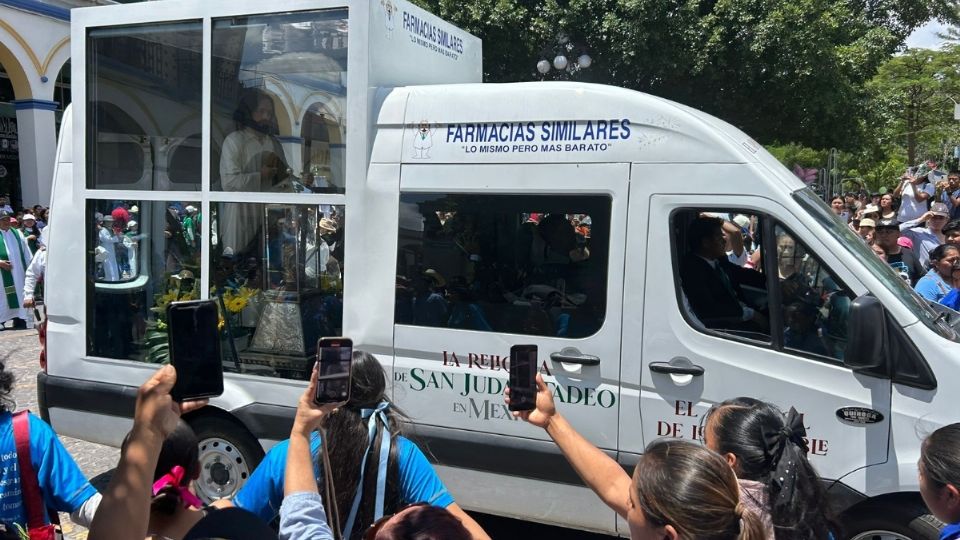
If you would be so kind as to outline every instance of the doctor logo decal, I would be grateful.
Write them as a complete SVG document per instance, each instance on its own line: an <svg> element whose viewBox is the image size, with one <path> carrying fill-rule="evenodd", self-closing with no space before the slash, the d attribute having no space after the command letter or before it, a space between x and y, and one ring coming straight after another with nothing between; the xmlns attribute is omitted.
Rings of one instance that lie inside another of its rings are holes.
<svg viewBox="0 0 960 540"><path fill-rule="evenodd" d="M381 0L380 5L385 17L384 22L386 30L385 36L386 34L387 39L391 39L393 35L393 31L395 27L395 23L397 12L397 6L390 0Z"/></svg>
<svg viewBox="0 0 960 540"><path fill-rule="evenodd" d="M433 141L432 137L435 130L426 120L422 120L415 128L416 131L414 135L413 146L413 153L412 157L415 159L430 159L429 150L433 145Z"/></svg>
<svg viewBox="0 0 960 540"><path fill-rule="evenodd" d="M443 351L443 366L450 371L432 371L417 367L394 373L394 381L415 392L440 392L451 398L450 406L453 413L463 415L471 419L487 421L496 420L517 421L503 401L503 394L508 384L509 368L509 354L468 353L459 355L453 351ZM611 389L561 384L547 378L552 378L548 362L544 360L538 370L544 378L557 403L609 409L617 404L616 394ZM489 372L500 376L487 376Z"/></svg>

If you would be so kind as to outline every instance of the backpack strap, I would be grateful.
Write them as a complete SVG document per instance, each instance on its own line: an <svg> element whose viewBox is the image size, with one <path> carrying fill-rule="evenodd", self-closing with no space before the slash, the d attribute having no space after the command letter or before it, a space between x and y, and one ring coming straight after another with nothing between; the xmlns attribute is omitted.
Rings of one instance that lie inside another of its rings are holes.
<svg viewBox="0 0 960 540"><path fill-rule="evenodd" d="M13 414L12 422L18 462L22 493L22 498L28 520L28 530L39 529L46 525L44 510L45 505L31 458L30 447L30 440L29 417L28 411L24 410ZM59 524L59 517L55 512L50 514L53 524Z"/></svg>

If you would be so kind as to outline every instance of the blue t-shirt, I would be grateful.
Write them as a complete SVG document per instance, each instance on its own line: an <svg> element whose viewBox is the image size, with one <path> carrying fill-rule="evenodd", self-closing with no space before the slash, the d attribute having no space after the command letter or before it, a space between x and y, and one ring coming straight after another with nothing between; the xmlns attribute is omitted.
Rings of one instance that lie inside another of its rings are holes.
<svg viewBox="0 0 960 540"><path fill-rule="evenodd" d="M960 538L960 523L955 523L953 524L947 524L941 531L940 540L954 540Z"/></svg>
<svg viewBox="0 0 960 540"><path fill-rule="evenodd" d="M940 304L947 306L956 311L960 311L960 289L954 289L940 300Z"/></svg>
<svg viewBox="0 0 960 540"><path fill-rule="evenodd" d="M942 299L951 291L952 287L932 268L928 273L921 278L914 287L917 293L924 298L938 303Z"/></svg>
<svg viewBox="0 0 960 540"><path fill-rule="evenodd" d="M97 492L88 481L49 425L30 413L29 418L31 460L46 506L61 512L73 512ZM27 518L23 503L18 460L13 432L11 412L2 412L0 416L0 522L26 524Z"/></svg>
<svg viewBox="0 0 960 540"><path fill-rule="evenodd" d="M234 499L235 505L253 513L268 522L272 521L279 512L283 498L285 469L289 439L274 445L255 470ZM399 470L400 494L403 504L426 502L434 506L447 507L455 502L424 455L416 445L404 437L397 437L394 442L398 449L397 457ZM315 432L311 438L311 452L315 455L320 452L320 436ZM367 470L366 475L377 474L376 468ZM320 473L319 466L315 463L315 475L319 477Z"/></svg>

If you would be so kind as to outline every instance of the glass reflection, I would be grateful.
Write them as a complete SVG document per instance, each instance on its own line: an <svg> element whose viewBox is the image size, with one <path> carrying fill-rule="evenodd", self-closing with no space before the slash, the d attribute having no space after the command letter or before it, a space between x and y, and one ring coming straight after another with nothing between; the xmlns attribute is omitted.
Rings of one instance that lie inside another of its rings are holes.
<svg viewBox="0 0 960 540"><path fill-rule="evenodd" d="M317 338L342 334L343 206L246 203L218 203L215 208L211 232L211 296L221 303L224 316L224 331L228 341L224 353L236 369L248 373L305 379L312 364ZM250 239L245 249L237 251L224 244L236 223L231 216L251 216L250 220L241 223L243 236Z"/></svg>
<svg viewBox="0 0 960 540"><path fill-rule="evenodd" d="M88 277L88 353L94 356L159 363L167 361L166 306L173 301L199 299L200 243L198 233L202 219L198 202L181 201L159 202L132 200L89 200L86 208L90 226L87 237Z"/></svg>
<svg viewBox="0 0 960 540"><path fill-rule="evenodd" d="M213 157L213 189L225 191L305 193L335 193L344 191L344 162L347 42L347 9L216 19L213 26L213 97L212 107ZM224 216L225 220L243 220L249 216Z"/></svg>
<svg viewBox="0 0 960 540"><path fill-rule="evenodd" d="M87 184L91 189L199 190L201 178L200 142L201 120L202 31L200 22L180 22L134 26L99 28L89 30L87 60Z"/></svg>

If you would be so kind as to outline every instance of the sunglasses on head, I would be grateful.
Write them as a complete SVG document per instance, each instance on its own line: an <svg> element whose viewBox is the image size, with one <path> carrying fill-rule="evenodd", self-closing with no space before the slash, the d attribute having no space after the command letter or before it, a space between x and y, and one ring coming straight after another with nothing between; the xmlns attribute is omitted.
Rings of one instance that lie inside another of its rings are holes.
<svg viewBox="0 0 960 540"><path fill-rule="evenodd" d="M375 521L367 530L364 535L364 540L375 540L376 536L391 519L403 512L411 508L418 507L425 507L430 505L425 502L419 502L404 506L394 513L389 515L386 515Z"/></svg>

